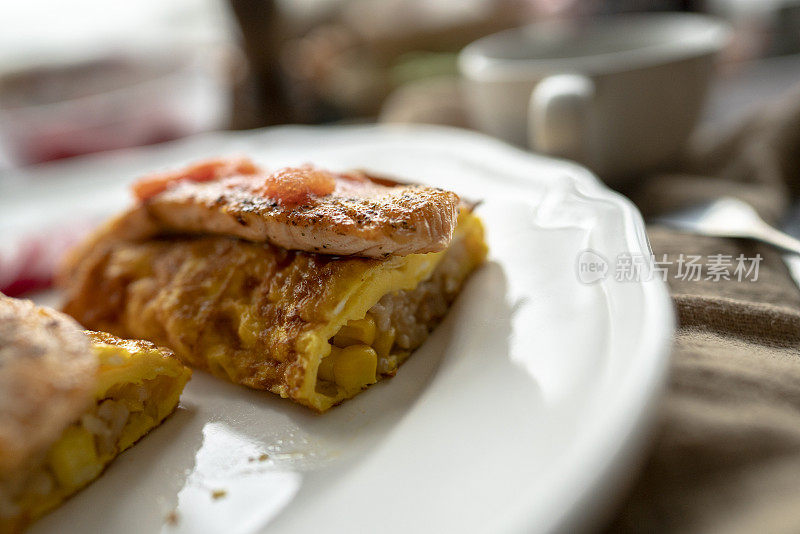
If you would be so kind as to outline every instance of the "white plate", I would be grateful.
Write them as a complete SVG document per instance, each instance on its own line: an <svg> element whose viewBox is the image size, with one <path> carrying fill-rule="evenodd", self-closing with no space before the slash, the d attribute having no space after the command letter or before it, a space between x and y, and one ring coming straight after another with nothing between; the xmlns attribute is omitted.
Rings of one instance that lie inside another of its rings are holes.
<svg viewBox="0 0 800 534"><path fill-rule="evenodd" d="M612 275L591 285L580 282L577 271L580 252L589 248L613 263L619 254L650 255L641 219L629 201L609 191L584 169L568 163L534 156L476 134L433 127L361 127L313 128L286 127L246 133L211 135L169 145L34 169L25 176L8 176L0 189L0 230L5 232L81 214L116 211L128 202L126 185L136 174L218 154L245 153L267 166L313 162L336 169L361 167L450 188L468 197L485 200L478 210L485 221L491 260L474 274L442 325L393 377L321 416L272 395L235 386L197 372L187 388L177 413L115 461L101 478L34 526L31 532L280 532L497 532L550 531L595 525L635 464L664 374L673 323L670 301L662 281L617 282Z"/></svg>

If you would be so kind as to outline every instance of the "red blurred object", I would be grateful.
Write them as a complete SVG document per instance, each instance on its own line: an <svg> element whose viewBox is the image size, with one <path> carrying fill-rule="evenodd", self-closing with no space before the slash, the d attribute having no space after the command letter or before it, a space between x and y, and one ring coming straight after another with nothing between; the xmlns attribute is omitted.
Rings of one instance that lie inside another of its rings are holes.
<svg viewBox="0 0 800 534"><path fill-rule="evenodd" d="M52 286L53 278L58 266L67 250L76 244L96 225L95 221L81 220L64 224L52 225L29 234L25 234L0 243L0 292L9 296L18 297L36 291L46 289Z"/></svg>
<svg viewBox="0 0 800 534"><path fill-rule="evenodd" d="M21 250L17 256L10 261L10 265L2 264L2 274L0 280L0 292L13 297L17 297L33 291L45 289L51 286L52 280L52 269L46 268L42 265L44 256L41 243L31 242Z"/></svg>

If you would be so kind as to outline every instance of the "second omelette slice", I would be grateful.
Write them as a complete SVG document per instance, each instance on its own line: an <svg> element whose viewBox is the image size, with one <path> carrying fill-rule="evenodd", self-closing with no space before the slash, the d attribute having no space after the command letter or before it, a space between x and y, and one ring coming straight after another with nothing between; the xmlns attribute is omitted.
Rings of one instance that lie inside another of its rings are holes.
<svg viewBox="0 0 800 534"><path fill-rule="evenodd" d="M81 331L79 326L61 313L0 295L0 451L0 532L14 532L48 511L99 476L114 458L163 421L176 408L181 392L192 373L169 352L146 341L123 340L105 333Z"/></svg>

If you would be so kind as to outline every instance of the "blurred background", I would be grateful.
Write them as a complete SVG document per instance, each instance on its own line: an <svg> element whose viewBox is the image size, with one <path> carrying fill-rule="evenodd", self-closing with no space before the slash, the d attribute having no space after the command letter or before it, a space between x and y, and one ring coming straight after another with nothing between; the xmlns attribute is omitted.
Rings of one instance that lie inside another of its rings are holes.
<svg viewBox="0 0 800 534"><path fill-rule="evenodd" d="M723 55L720 81L732 88L709 104L708 118L722 116L720 110L746 107L755 94L766 99L800 78L800 6L800 0L187 0L122 2L34 0L23 2L0 0L0 169L11 169L93 152L157 143L208 130L247 129L285 123L382 122L425 121L471 127L458 105L456 53L467 44L484 35L537 20L581 25L608 14L642 11L689 11L710 13L730 21L736 34Z"/></svg>

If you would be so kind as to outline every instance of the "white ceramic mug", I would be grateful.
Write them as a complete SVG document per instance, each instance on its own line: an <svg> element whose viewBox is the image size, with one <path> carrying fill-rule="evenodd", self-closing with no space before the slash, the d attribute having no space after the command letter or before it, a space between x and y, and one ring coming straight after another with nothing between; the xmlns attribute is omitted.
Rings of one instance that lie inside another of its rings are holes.
<svg viewBox="0 0 800 534"><path fill-rule="evenodd" d="M680 150L698 119L713 71L715 57L729 39L730 31L726 24L706 16L687 14L651 13L600 18L584 26L541 23L493 34L470 44L460 53L459 62L469 111L476 127L487 133L540 152L581 162L612 182L658 166Z"/></svg>

